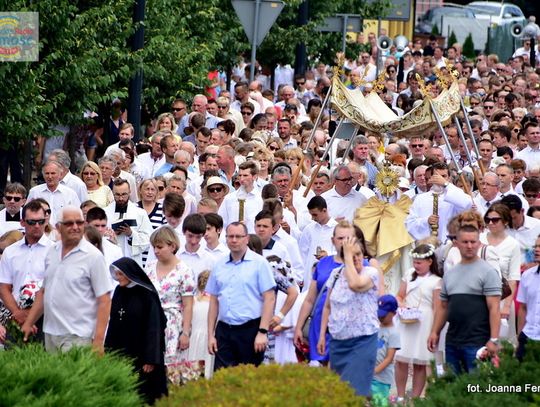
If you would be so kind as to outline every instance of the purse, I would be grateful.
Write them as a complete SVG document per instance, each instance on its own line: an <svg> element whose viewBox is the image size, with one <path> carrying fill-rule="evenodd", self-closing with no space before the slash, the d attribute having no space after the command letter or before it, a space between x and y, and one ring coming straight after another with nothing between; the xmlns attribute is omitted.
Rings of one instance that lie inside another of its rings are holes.
<svg viewBox="0 0 540 407"><path fill-rule="evenodd" d="M419 308L422 298L421 296L422 292L420 285L421 283L419 285L420 290L420 294L418 303L417 307L403 308L399 308L397 313L401 323L406 324L412 324L419 323L422 318L422 312ZM415 289L413 288L411 291Z"/></svg>
<svg viewBox="0 0 540 407"><path fill-rule="evenodd" d="M327 289L326 283L321 290L319 292L312 309L302 328L302 334L304 338L308 341L311 322L317 305L324 292L328 290ZM340 270L337 272L332 285L333 289L335 285L343 268L343 265Z"/></svg>
<svg viewBox="0 0 540 407"><path fill-rule="evenodd" d="M511 295L512 291L510 286L506 278L502 276L502 272L501 275L501 301L505 299ZM486 257L487 245L483 245L481 249L481 259L486 260Z"/></svg>

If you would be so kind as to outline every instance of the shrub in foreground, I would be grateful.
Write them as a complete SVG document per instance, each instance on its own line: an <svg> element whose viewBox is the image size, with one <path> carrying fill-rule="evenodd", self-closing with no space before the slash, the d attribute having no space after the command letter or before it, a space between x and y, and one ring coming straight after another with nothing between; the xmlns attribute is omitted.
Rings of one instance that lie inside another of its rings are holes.
<svg viewBox="0 0 540 407"><path fill-rule="evenodd" d="M355 395L354 390L346 383L341 381L338 375L325 368L315 368L300 364L282 366L276 365L264 365L257 368L249 365L243 365L218 371L211 380L202 380L189 383L184 387L169 388L170 396L161 400L156 404L161 407L182 405L191 406L247 406L275 406L279 405L320 407L335 406L356 406L363 405L363 399Z"/></svg>
<svg viewBox="0 0 540 407"><path fill-rule="evenodd" d="M540 374L540 342L530 342L527 351L525 360L520 364L513 355L513 351L509 345L500 352L500 365L497 369L489 362L482 362L475 372L458 376L450 375L435 379L429 384L425 400L415 400L414 406L431 407L461 407L468 406L483 407L506 406L540 406L540 384L539 380ZM535 390L526 385L537 385Z"/></svg>
<svg viewBox="0 0 540 407"><path fill-rule="evenodd" d="M16 348L0 353L1 376L0 381L0 406L20 407L49 406L99 406L130 407L142 405L136 390L137 377L133 372L130 362L117 356L108 354L101 358L88 348L75 348L66 353L52 354L45 352L42 346L35 344Z"/></svg>

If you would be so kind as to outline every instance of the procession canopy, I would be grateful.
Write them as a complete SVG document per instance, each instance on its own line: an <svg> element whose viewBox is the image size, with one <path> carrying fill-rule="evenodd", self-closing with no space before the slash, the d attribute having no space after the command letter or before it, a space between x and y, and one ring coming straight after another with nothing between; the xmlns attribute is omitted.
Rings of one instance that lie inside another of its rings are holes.
<svg viewBox="0 0 540 407"><path fill-rule="evenodd" d="M424 135L429 132L437 129L437 123L431 111L429 96L425 97L421 104L402 116L395 114L383 101L374 90L366 98L360 89L348 89L336 74L334 75L332 89L332 102L335 109L354 124L365 130L376 133L383 133L390 132L399 137L410 137L414 135ZM460 110L460 95L457 81L452 81L448 89L444 88L436 98L431 99L441 121L445 125L451 122L452 116Z"/></svg>

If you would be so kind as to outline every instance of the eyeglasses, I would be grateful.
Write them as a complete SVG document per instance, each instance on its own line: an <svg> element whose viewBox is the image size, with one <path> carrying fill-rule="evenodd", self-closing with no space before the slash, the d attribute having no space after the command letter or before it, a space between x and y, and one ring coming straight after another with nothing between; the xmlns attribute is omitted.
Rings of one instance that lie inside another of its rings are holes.
<svg viewBox="0 0 540 407"><path fill-rule="evenodd" d="M353 179L353 177L348 177L346 178L336 178L336 181L347 182L351 182Z"/></svg>
<svg viewBox="0 0 540 407"><path fill-rule="evenodd" d="M499 217L485 217L484 220L486 224L494 223L492 224L494 224L499 222L503 218Z"/></svg>
<svg viewBox="0 0 540 407"><path fill-rule="evenodd" d="M515 128L511 130L513 131L511 132L519 133L520 131L520 129L519 128Z"/></svg>
<svg viewBox="0 0 540 407"><path fill-rule="evenodd" d="M85 221L83 220L78 220L76 221L68 221L58 222L62 225L66 227L72 227L75 225L80 226L84 225Z"/></svg>
<svg viewBox="0 0 540 407"><path fill-rule="evenodd" d="M126 197L130 195L130 194L126 192L124 193L114 193L113 195L116 197Z"/></svg>
<svg viewBox="0 0 540 407"><path fill-rule="evenodd" d="M24 221L28 224L28 225L33 226L37 224L40 225L44 225L46 221L46 219L38 219L34 220L28 219Z"/></svg>
<svg viewBox="0 0 540 407"><path fill-rule="evenodd" d="M98 174L95 172L83 172L82 175L85 176L93 176Z"/></svg>
<svg viewBox="0 0 540 407"><path fill-rule="evenodd" d="M411 144L411 147L416 148L420 148L424 147L424 144Z"/></svg>
<svg viewBox="0 0 540 407"><path fill-rule="evenodd" d="M229 106L225 105L218 105L218 107L217 105L218 109L225 109Z"/></svg>
<svg viewBox="0 0 540 407"><path fill-rule="evenodd" d="M23 199L22 197L12 196L5 195L4 198L6 201L10 201L19 202Z"/></svg>
<svg viewBox="0 0 540 407"><path fill-rule="evenodd" d="M232 240L236 240L241 239L246 237L248 235L226 235L226 238Z"/></svg>
<svg viewBox="0 0 540 407"><path fill-rule="evenodd" d="M253 114L249 111L241 111L241 115L250 115Z"/></svg>
<svg viewBox="0 0 540 407"><path fill-rule="evenodd" d="M223 191L223 188L221 187L217 187L213 188L207 188L208 192L211 193L219 193Z"/></svg>
<svg viewBox="0 0 540 407"><path fill-rule="evenodd" d="M457 239L457 236L455 235L448 235L446 236L448 240L453 241Z"/></svg>
<svg viewBox="0 0 540 407"><path fill-rule="evenodd" d="M161 191L162 191L166 188L163 186L158 186L158 190Z"/></svg>
<svg viewBox="0 0 540 407"><path fill-rule="evenodd" d="M279 150L279 147L273 146L269 146L269 148L271 151L275 151Z"/></svg>
<svg viewBox="0 0 540 407"><path fill-rule="evenodd" d="M305 84L305 80L304 82L296 82L296 85L300 85L298 86L303 85Z"/></svg>
<svg viewBox="0 0 540 407"><path fill-rule="evenodd" d="M46 215L50 215L52 213L51 209L44 209L44 211Z"/></svg>
<svg viewBox="0 0 540 407"><path fill-rule="evenodd" d="M480 104L480 102L476 102L470 101L470 106L476 106Z"/></svg>
<svg viewBox="0 0 540 407"><path fill-rule="evenodd" d="M494 105L489 106L491 105L484 105L484 109L493 109L494 107Z"/></svg>
<svg viewBox="0 0 540 407"><path fill-rule="evenodd" d="M524 193L525 197L533 199L531 198L537 198L538 196L538 194L536 193L531 193L529 194L525 193L525 195Z"/></svg>
<svg viewBox="0 0 540 407"><path fill-rule="evenodd" d="M184 107L180 107L182 108L172 108L172 112L173 111L177 112L180 111L187 109Z"/></svg>

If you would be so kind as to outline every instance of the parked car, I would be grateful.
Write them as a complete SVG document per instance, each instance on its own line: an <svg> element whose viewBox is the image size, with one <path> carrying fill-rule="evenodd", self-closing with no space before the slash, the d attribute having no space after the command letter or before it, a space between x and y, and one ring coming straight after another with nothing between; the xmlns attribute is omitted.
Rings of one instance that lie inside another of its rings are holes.
<svg viewBox="0 0 540 407"><path fill-rule="evenodd" d="M428 10L418 21L415 28L415 32L430 34L435 24L438 28L439 34L441 31L442 23L446 17L449 17L465 19L474 19L475 15L473 11L464 7L443 6L439 7L435 7Z"/></svg>
<svg viewBox="0 0 540 407"><path fill-rule="evenodd" d="M471 10L475 14L477 19L482 20L489 20L492 25L502 25L518 23L522 23L525 19L524 13L522 11L519 7L513 4L509 3L496 2L490 1L473 1L467 5L467 8Z"/></svg>

